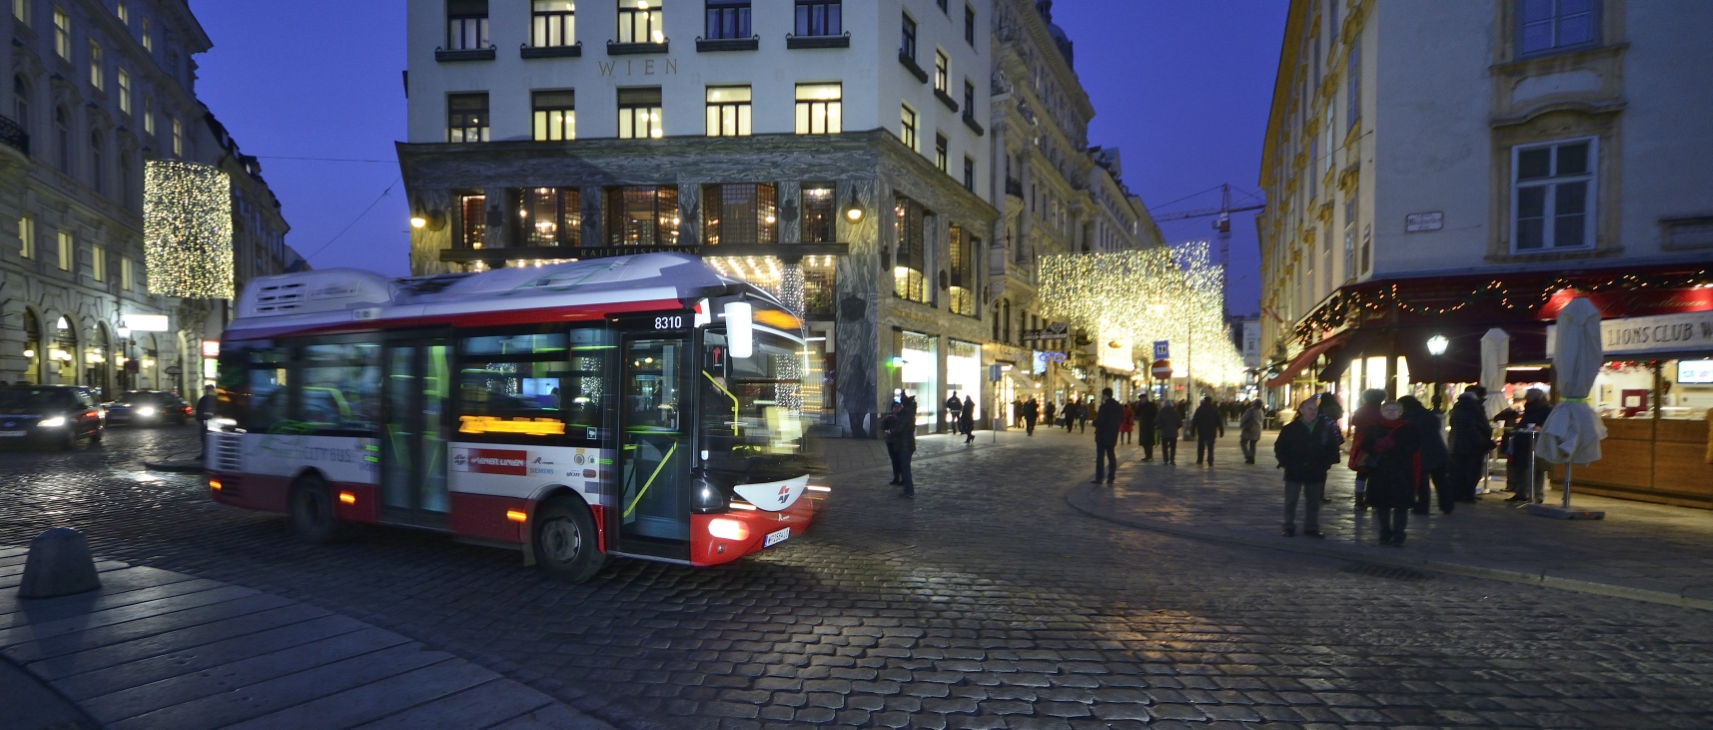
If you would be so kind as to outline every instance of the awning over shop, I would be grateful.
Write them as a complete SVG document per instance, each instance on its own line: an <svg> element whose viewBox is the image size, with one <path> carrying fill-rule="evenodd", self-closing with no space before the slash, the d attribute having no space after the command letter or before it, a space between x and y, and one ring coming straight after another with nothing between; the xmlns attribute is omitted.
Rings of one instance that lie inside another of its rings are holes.
<svg viewBox="0 0 1713 730"><path fill-rule="evenodd" d="M1310 364L1327 351L1340 345L1350 338L1351 333L1347 331L1329 337L1306 348L1286 365L1279 375L1266 381L1265 385L1270 388L1288 385Z"/></svg>
<svg viewBox="0 0 1713 730"><path fill-rule="evenodd" d="M1082 391L1089 390L1090 386L1075 376L1065 368L1059 368L1055 370L1057 378L1062 385L1074 391Z"/></svg>
<svg viewBox="0 0 1713 730"><path fill-rule="evenodd" d="M1041 386L1037 384L1028 375L1016 368L1006 372L1007 377L1011 380L1016 388L1021 391L1039 391Z"/></svg>
<svg viewBox="0 0 1713 730"><path fill-rule="evenodd" d="M1437 325L1395 326L1374 326L1345 331L1349 338L1329 354L1327 365L1316 377L1320 382L1333 382L1344 376L1352 360L1365 357L1382 357L1395 353L1406 358L1411 382L1434 383L1436 375L1436 361L1427 348L1427 341L1437 335L1446 337L1449 342L1445 353L1437 364L1439 383L1475 383L1480 377L1480 338L1493 326L1499 326L1511 336L1510 362L1543 362L1546 350L1545 328L1541 324L1529 322L1492 324L1483 322L1446 321Z"/></svg>

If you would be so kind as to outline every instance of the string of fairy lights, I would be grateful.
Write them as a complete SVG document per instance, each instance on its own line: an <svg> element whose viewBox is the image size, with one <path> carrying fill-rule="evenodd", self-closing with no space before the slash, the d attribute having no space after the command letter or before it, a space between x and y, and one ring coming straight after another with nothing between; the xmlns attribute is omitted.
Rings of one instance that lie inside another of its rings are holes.
<svg viewBox="0 0 1713 730"><path fill-rule="evenodd" d="M1175 370L1187 370L1196 380L1216 385L1240 385L1244 374L1243 358L1232 341L1224 315L1224 269L1210 259L1208 243L1199 241L1172 247L1110 253L1094 253L1044 256L1040 262L1041 314L1098 336L1099 347L1108 347L1110 341L1129 342L1139 348L1133 355L1149 357L1153 341L1169 340Z"/></svg>
<svg viewBox="0 0 1713 730"><path fill-rule="evenodd" d="M144 205L144 243L148 285L151 294L185 298L231 299L234 295L233 229L229 175L215 167L189 163L157 160L146 163Z"/></svg>
<svg viewBox="0 0 1713 730"><path fill-rule="evenodd" d="M1434 296L1434 303L1412 302L1405 298L1397 283L1367 291L1349 290L1336 292L1311 313L1298 322L1293 332L1296 339L1305 345L1316 340L1319 333L1342 328L1355 318L1383 314L1394 309L1408 314L1437 316L1454 313L1484 302L1493 303L1509 311L1540 309L1557 293L1568 290L1580 293L1594 293L1619 290L1692 288L1706 285L1707 273L1703 271L1666 274L1621 274L1587 277L1558 277L1543 285L1524 286L1493 279L1462 292Z"/></svg>

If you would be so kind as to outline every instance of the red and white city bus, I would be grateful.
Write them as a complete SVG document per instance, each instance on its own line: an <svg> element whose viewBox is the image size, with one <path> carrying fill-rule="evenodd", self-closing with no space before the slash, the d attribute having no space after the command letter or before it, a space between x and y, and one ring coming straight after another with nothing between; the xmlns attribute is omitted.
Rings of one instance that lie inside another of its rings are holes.
<svg viewBox="0 0 1713 730"><path fill-rule="evenodd" d="M748 283L723 277L694 256L658 253L474 273L394 279L355 270L316 271L257 279L244 290L221 344L217 382L219 409L208 430L208 483L213 499L226 505L288 513L294 530L312 543L334 540L355 523L385 523L443 530L465 541L522 549L526 561L577 581L593 575L610 555L706 566L734 560L802 533L811 520L819 487L810 487L801 420L806 357L801 322L772 296Z"/></svg>

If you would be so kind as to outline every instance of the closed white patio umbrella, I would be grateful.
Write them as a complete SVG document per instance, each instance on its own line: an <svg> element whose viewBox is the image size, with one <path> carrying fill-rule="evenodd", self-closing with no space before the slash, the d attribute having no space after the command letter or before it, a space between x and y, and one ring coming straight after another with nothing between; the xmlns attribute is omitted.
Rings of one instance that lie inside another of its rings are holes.
<svg viewBox="0 0 1713 730"><path fill-rule="evenodd" d="M1562 509L1530 505L1531 512L1562 518L1602 518L1604 513L1571 511L1571 473L1574 465L1591 463L1601 458L1601 442L1608 432L1589 402L1589 395L1603 361L1599 310L1585 298L1575 298L1559 312L1557 323L1555 348L1552 355L1561 397L1549 416L1536 443L1536 457L1551 463L1566 465Z"/></svg>
<svg viewBox="0 0 1713 730"><path fill-rule="evenodd" d="M1487 389L1487 395L1484 405L1488 418L1492 418L1506 408L1508 404L1504 392L1509 362L1510 335L1501 328L1492 328L1482 336L1480 343L1481 358L1480 367L1480 384Z"/></svg>

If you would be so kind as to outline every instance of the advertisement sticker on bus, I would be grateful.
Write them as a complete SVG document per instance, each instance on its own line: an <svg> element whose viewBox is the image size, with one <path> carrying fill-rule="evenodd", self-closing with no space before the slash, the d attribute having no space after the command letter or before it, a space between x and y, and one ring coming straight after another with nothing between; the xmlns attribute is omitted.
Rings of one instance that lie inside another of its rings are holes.
<svg viewBox="0 0 1713 730"><path fill-rule="evenodd" d="M452 453L452 466L454 471L521 476L528 475L528 452L519 450L484 449L478 448L453 448Z"/></svg>

